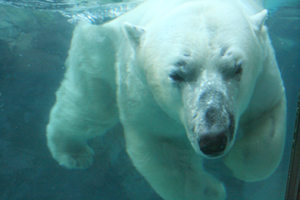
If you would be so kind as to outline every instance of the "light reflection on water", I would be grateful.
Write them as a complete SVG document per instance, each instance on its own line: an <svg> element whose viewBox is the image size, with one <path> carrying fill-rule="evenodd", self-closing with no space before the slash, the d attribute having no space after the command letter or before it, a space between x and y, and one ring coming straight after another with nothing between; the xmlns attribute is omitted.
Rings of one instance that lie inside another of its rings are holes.
<svg viewBox="0 0 300 200"><path fill-rule="evenodd" d="M15 7L27 9L38 10L42 10L49 11L58 12L69 18L69 22L74 23L80 20L84 19L88 21L93 24L102 24L110 21L131 10L144 1L145 0L0 0L0 4L11 5ZM281 7L293 7L299 3L298 0L281 0L265 1L263 0L264 8L268 9L270 15Z"/></svg>
<svg viewBox="0 0 300 200"><path fill-rule="evenodd" d="M12 5L12 6L20 8L36 10L40 10L58 12L69 18L69 22L74 23L82 19L88 20L91 24L102 24L109 21L114 19L128 11L132 10L134 8L143 1L139 0L128 2L124 2L114 3L111 1L104 0L100 1L77 1L45 0L36 0L38 1L30 0L0 0L0 4Z"/></svg>

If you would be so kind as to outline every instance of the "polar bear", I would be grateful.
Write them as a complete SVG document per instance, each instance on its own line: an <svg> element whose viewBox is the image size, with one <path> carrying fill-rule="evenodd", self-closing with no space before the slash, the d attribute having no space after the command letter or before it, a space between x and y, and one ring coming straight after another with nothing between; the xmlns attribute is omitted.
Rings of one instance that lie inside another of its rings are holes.
<svg viewBox="0 0 300 200"><path fill-rule="evenodd" d="M229 0L148 0L133 10L106 24L98 26L82 22L75 29L68 58L66 62L67 69L64 80L56 94L57 100L50 114L50 121L47 127L48 146L54 159L60 164L70 168L88 168L93 162L93 151L87 144L88 139L101 135L120 121L124 128L127 151L134 165L161 197L167 200L219 200L227 198L223 183L205 171L202 165L205 159L221 158L237 179L248 181L256 181L264 179L274 172L280 162L284 147L286 122L286 99L282 80L264 22L268 13L255 3Z"/></svg>

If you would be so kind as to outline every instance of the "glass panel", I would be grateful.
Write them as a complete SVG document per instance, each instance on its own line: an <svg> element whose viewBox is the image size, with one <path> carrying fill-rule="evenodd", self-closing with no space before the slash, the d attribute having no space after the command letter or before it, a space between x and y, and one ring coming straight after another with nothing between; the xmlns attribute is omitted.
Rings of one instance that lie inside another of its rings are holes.
<svg viewBox="0 0 300 200"><path fill-rule="evenodd" d="M300 190L299 189L299 185L300 175L299 171L300 171L299 167L300 155L300 128L300 101L300 91L298 97L298 102L296 118L295 129L294 134L293 141L290 164L288 176L288 180L287 185L285 198L286 200L291 199L299 199Z"/></svg>

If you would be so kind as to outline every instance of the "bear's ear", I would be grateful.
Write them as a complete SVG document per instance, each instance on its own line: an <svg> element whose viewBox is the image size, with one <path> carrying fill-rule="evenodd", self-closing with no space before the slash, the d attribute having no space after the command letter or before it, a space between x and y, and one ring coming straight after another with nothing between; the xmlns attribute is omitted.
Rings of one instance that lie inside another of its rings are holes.
<svg viewBox="0 0 300 200"><path fill-rule="evenodd" d="M250 19L252 23L254 30L256 33L260 33L264 24L265 21L268 13L266 9L265 9L260 12L250 17Z"/></svg>
<svg viewBox="0 0 300 200"><path fill-rule="evenodd" d="M123 25L123 29L131 45L135 48L140 45L141 38L144 33L146 32L144 28L139 26L136 26L127 22L124 22Z"/></svg>

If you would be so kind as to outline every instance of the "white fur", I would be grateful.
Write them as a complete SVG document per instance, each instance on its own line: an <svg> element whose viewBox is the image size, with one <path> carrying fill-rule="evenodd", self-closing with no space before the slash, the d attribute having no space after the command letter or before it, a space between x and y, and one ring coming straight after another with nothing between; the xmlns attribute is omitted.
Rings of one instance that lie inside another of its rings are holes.
<svg viewBox="0 0 300 200"><path fill-rule="evenodd" d="M57 93L57 101L51 112L47 131L48 145L53 157L62 165L71 168L85 168L91 166L93 159L93 151L87 144L87 140L104 133L120 120L124 127L127 151L134 165L161 197L168 200L217 200L226 198L226 192L223 184L204 170L202 166L204 155L199 148L198 143L200 137L209 130L204 119L206 108L213 106L220 110L221 125L225 127L229 124L229 115L233 115L235 120L230 122L235 127L233 136L229 139L225 150L218 157L223 157L224 162L237 178L247 181L262 180L274 172L280 162L283 150L285 135L285 120L286 110L284 89L272 47L266 29L263 25L267 13L258 9L259 7L245 9L245 4L231 0L148 0L137 8L103 26L98 26L82 23L75 29L67 63L67 72L61 86ZM183 83L177 84L169 75L179 68L190 75ZM205 101L199 98L213 90L222 96L221 100L214 98ZM235 67L241 61L243 69L241 77L233 76ZM256 9L257 15L252 16L248 15ZM236 134L242 135L236 142Z"/></svg>

